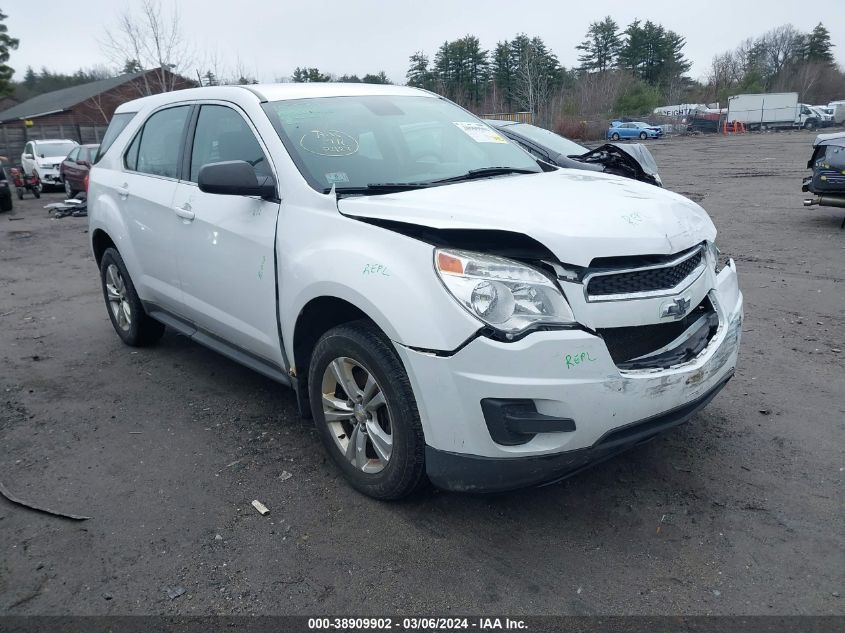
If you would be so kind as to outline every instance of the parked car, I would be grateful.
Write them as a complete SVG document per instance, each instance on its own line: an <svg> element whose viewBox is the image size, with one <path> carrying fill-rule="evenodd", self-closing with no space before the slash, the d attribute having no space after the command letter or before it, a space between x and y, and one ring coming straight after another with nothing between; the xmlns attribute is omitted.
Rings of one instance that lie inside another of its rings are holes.
<svg viewBox="0 0 845 633"><path fill-rule="evenodd" d="M664 189L602 173L543 167L513 142L460 107L432 93L404 86L317 83L193 88L143 98L118 106L89 181L89 233L107 310L117 335L130 346L157 342L167 326L295 390L302 416L311 417L330 457L353 487L373 497L392 500L410 494L427 479L442 488L463 491L505 490L562 479L595 460L603 460L683 422L708 403L734 374L743 313L734 262L719 255L714 224L698 204Z"/></svg>
<svg viewBox="0 0 845 633"><path fill-rule="evenodd" d="M59 169L59 174L67 196L69 198L86 189L86 180L97 153L99 146L98 144L86 144L73 149L62 162Z"/></svg>
<svg viewBox="0 0 845 633"><path fill-rule="evenodd" d="M807 107L817 116L819 127L829 127L834 125L833 110L825 106L812 106L808 105Z"/></svg>
<svg viewBox="0 0 845 633"><path fill-rule="evenodd" d="M802 191L815 194L815 197L804 200L804 207L823 206L845 208L845 133L819 134L814 141L812 154L807 164L807 168L812 170L810 176L804 178L802 182ZM845 219L841 226L845 229Z"/></svg>
<svg viewBox="0 0 845 633"><path fill-rule="evenodd" d="M488 119L484 121L499 130L503 135L519 144L524 149L540 160L564 168L571 168L610 173L662 186L655 161L650 151L643 144L605 144L595 150L591 150L549 130L530 124Z"/></svg>
<svg viewBox="0 0 845 633"><path fill-rule="evenodd" d="M26 176L37 175L42 187L46 185L60 186L62 184L59 174L59 167L64 158L79 144L74 141L65 139L47 139L43 140L32 140L26 143L24 150L21 156L21 165Z"/></svg>
<svg viewBox="0 0 845 633"><path fill-rule="evenodd" d="M652 126L647 123L641 122L627 122L613 121L607 132L606 138L614 140L638 138L642 140L658 138L663 135L662 129L656 126Z"/></svg>
<svg viewBox="0 0 845 633"><path fill-rule="evenodd" d="M0 164L0 211L9 211L13 209L12 194L12 189L13 183L7 166Z"/></svg>

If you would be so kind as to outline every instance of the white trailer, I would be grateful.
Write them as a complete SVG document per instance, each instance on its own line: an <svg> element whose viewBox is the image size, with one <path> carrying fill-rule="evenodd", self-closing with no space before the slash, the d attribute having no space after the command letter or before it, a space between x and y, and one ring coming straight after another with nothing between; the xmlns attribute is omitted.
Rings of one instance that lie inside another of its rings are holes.
<svg viewBox="0 0 845 633"><path fill-rule="evenodd" d="M828 107L831 108L833 116L833 120L835 124L842 124L845 120L845 101L840 100L838 101L833 101L828 104Z"/></svg>
<svg viewBox="0 0 845 633"><path fill-rule="evenodd" d="M798 93L743 94L729 97L727 118L727 122L740 122L745 124L747 128L752 129L787 128L798 127L809 129L817 128L820 123L818 116L806 105L798 102Z"/></svg>

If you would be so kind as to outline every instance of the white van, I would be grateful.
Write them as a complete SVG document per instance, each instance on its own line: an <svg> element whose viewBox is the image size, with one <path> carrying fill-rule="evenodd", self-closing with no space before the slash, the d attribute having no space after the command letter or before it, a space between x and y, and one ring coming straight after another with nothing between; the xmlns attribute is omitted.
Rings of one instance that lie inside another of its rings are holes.
<svg viewBox="0 0 845 633"><path fill-rule="evenodd" d="M623 177L554 167L538 161L470 113L433 93L405 87L356 84L290 84L191 89L143 98L120 106L104 139L88 185L90 233L108 311L117 334L129 345L152 344L169 327L297 391L301 415L313 418L328 452L353 486L372 497L396 500L426 481L453 491L498 491L557 480L685 421L714 397L735 372L742 320L742 298L733 261L724 261L715 245L716 230L703 208L680 195Z"/></svg>

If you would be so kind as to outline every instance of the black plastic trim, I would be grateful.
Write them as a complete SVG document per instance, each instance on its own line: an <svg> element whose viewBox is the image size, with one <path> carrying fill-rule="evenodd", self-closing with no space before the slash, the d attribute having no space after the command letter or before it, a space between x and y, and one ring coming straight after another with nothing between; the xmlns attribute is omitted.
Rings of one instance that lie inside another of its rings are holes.
<svg viewBox="0 0 845 633"><path fill-rule="evenodd" d="M492 438L497 444L511 446L524 444L528 442L540 433L548 433L571 432L576 430L575 421L569 418L560 418L539 413L533 400L527 399L514 399L484 398L480 403L488 429Z"/></svg>
<svg viewBox="0 0 845 633"><path fill-rule="evenodd" d="M503 492L538 485L550 484L572 476L590 466L611 458L668 430L684 423L711 401L734 375L733 368L726 377L702 396L680 407L609 432L590 447L553 454L527 457L494 458L443 451L426 446L426 461L427 475L434 485L442 489L461 492L479 492L484 493Z"/></svg>
<svg viewBox="0 0 845 633"><path fill-rule="evenodd" d="M234 345L210 332L198 327L194 323L151 302L143 302L145 312L152 318L177 331L204 346L275 381L288 386L292 386L292 381L288 374L274 362Z"/></svg>

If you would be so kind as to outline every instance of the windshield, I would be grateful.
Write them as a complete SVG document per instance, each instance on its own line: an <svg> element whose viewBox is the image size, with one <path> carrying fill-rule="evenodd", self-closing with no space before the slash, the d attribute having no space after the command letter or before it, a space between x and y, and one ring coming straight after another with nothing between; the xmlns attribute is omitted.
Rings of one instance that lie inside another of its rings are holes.
<svg viewBox="0 0 845 633"><path fill-rule="evenodd" d="M549 130L532 125L519 123L508 127L508 129L521 136L558 154L562 154L566 156L579 155L586 153L588 149L572 141Z"/></svg>
<svg viewBox="0 0 845 633"><path fill-rule="evenodd" d="M58 142L54 143L38 143L35 148L36 154L38 156L51 157L63 157L70 153L77 145L71 142Z"/></svg>
<svg viewBox="0 0 845 633"><path fill-rule="evenodd" d="M540 172L539 166L529 155L498 132L457 106L442 99L424 96L380 96L348 96L286 100L265 104L265 110L300 171L311 186L319 191L329 192L334 185L338 190L364 188L375 184L416 185L463 176L475 170L499 168Z"/></svg>

